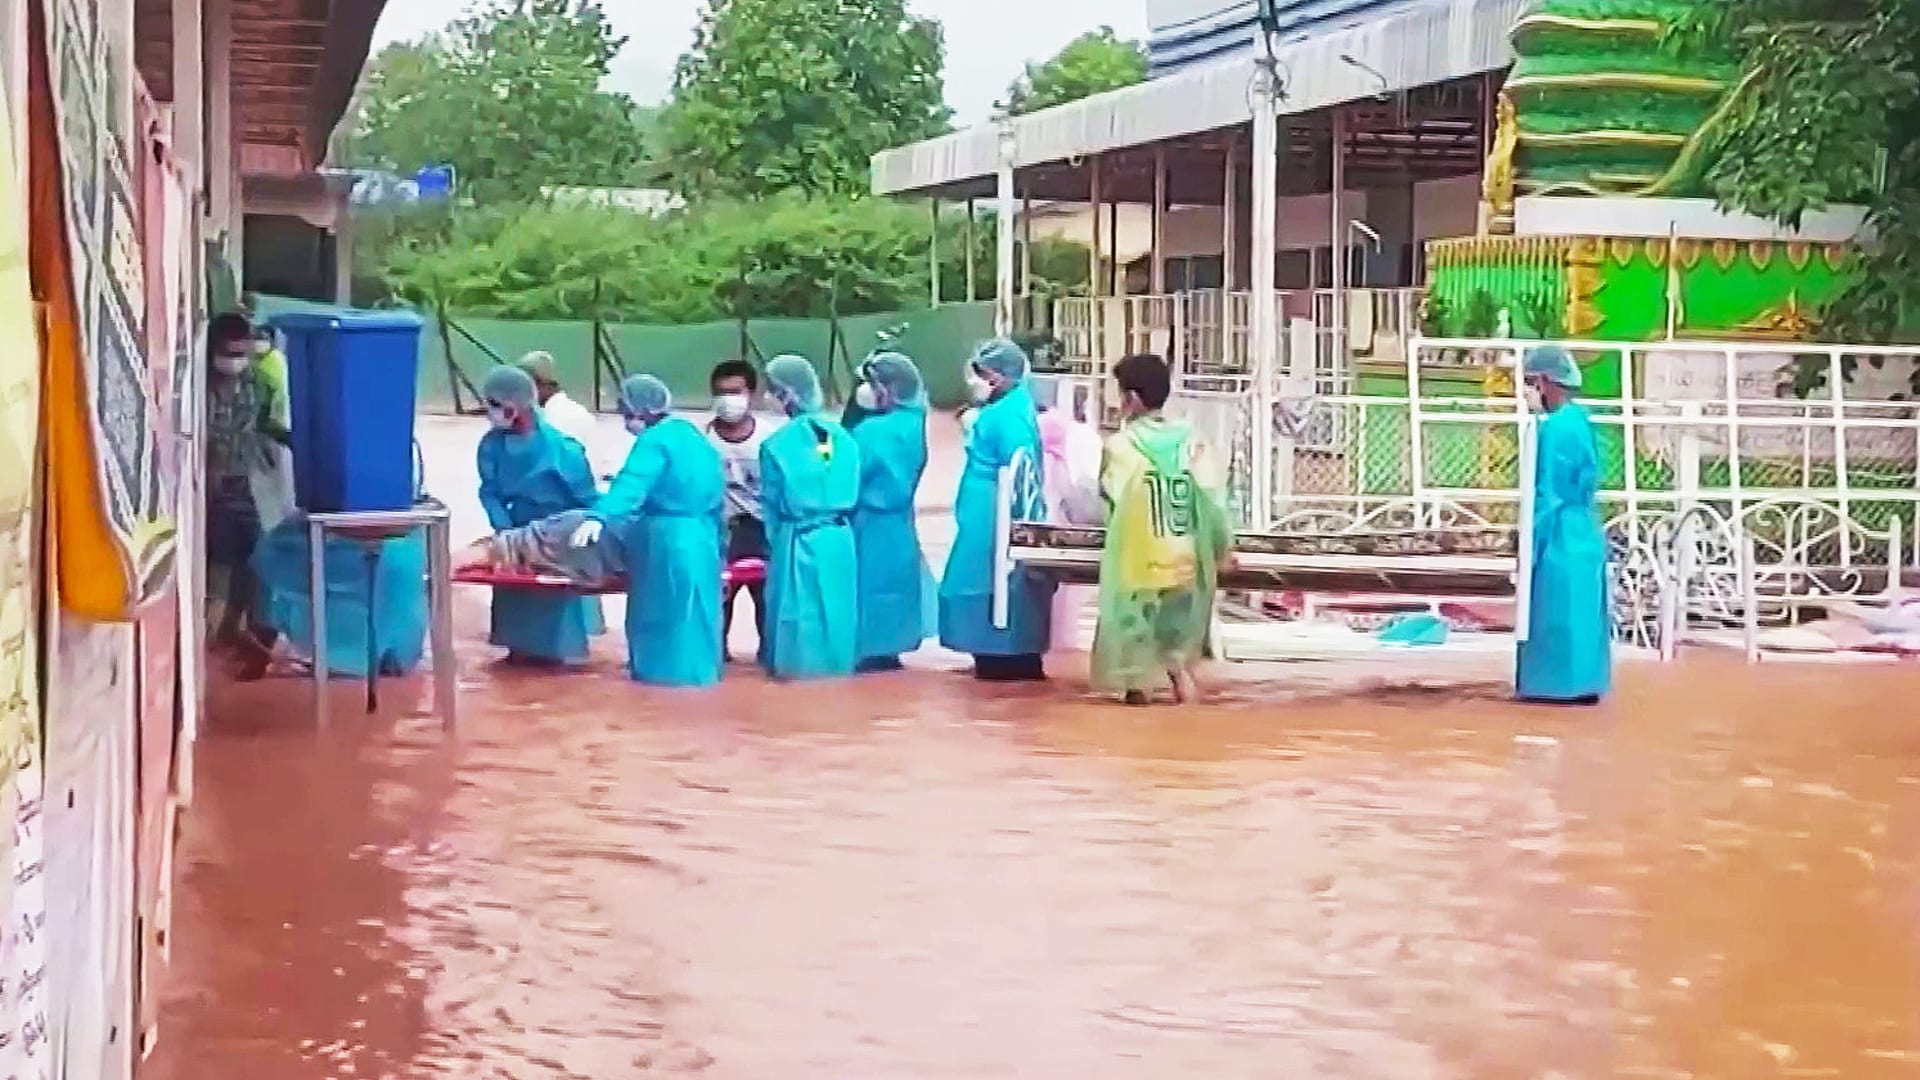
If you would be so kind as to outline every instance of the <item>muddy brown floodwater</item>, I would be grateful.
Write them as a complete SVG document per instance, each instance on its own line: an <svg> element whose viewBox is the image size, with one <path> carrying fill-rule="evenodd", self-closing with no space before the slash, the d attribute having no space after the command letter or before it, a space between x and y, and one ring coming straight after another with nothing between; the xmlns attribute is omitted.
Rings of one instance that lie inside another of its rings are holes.
<svg viewBox="0 0 1920 1080"><path fill-rule="evenodd" d="M1282 684L1239 686L1226 706L1149 712L1108 707L1062 688L995 697L946 672L918 671L847 685L776 689L744 674L708 694L666 694L626 686L610 653L592 674L552 680L490 671L477 645L467 660L462 733L450 742L417 709L354 719L347 688L324 737L289 721L300 700L286 685L224 690L200 755L200 795L187 820L171 980L153 1076L182 1080L350 1077L1106 1078L1241 1077L1909 1077L1920 1073L1915 857L1920 821L1920 671L1908 666L1807 667L1710 661L1624 667L1621 692L1597 712L1525 710L1485 692L1296 695Z"/></svg>
<svg viewBox="0 0 1920 1080"><path fill-rule="evenodd" d="M847 684L776 688L741 670L710 693L647 691L624 682L613 634L586 675L532 678L490 667L479 597L461 594L462 730L449 740L401 685L381 717L356 716L357 687L341 684L330 732L309 730L302 685L218 686L182 847L159 1048L142 1080L713 1077L728 1080L1171 1080L1705 1078L1920 1077L1920 665L1759 665L1704 656L1670 666L1623 664L1616 696L1591 712L1525 708L1501 700L1501 688L1365 693L1323 664L1245 670L1214 707L1130 711L1082 697L1071 675L1047 690L989 692L952 673L924 669Z"/></svg>

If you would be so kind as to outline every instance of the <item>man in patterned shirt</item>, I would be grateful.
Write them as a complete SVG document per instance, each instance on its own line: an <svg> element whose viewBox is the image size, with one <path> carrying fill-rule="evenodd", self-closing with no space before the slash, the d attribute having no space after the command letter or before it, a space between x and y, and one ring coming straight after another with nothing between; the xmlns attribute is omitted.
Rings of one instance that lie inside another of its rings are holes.
<svg viewBox="0 0 1920 1080"><path fill-rule="evenodd" d="M251 474L270 466L273 444L288 445L287 427L276 418L273 396L253 362L254 333L247 319L235 312L216 316L209 329L209 359L206 545L209 567L225 571L227 580L225 609L214 638L216 646L237 649L243 657L242 679L263 676L271 655L274 634L255 627L250 617L260 588L250 561L261 537L261 517L252 491Z"/></svg>

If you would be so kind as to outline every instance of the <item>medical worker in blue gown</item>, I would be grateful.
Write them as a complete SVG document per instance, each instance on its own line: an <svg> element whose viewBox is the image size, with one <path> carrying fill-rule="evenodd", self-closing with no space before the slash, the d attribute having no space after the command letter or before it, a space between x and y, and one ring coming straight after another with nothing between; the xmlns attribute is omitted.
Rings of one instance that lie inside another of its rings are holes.
<svg viewBox="0 0 1920 1080"><path fill-rule="evenodd" d="M880 352L861 366L849 430L860 452L860 495L852 520L859 562L858 656L860 672L899 670L902 655L916 650L930 634L932 582L916 529L915 496L927 463L927 410L922 378L914 362L898 352Z"/></svg>
<svg viewBox="0 0 1920 1080"><path fill-rule="evenodd" d="M1598 452L1595 430L1585 409L1571 400L1581 383L1581 372L1568 350L1555 346L1528 349L1521 364L1527 393L1543 416L1538 422L1533 516L1533 549L1529 633L1517 649L1517 696L1526 701L1591 705L1610 689L1611 643L1607 590L1607 548L1596 511Z"/></svg>
<svg viewBox="0 0 1920 1080"><path fill-rule="evenodd" d="M523 526L551 515L592 506L598 493L585 450L577 441L558 432L540 417L533 379L516 367L500 366L488 374L481 388L491 428L481 439L477 453L480 502L494 531ZM589 637L605 631L598 599L540 591L497 588L493 594L490 643L507 649L510 663L575 664L587 659Z"/></svg>
<svg viewBox="0 0 1920 1080"><path fill-rule="evenodd" d="M859 659L859 569L852 520L861 492L861 453L853 438L839 422L821 416L822 390L813 365L800 356L784 355L771 360L766 369L768 392L790 420L763 443L760 452L763 514L769 542L766 636L761 659L771 677L785 681L853 675Z"/></svg>
<svg viewBox="0 0 1920 1080"><path fill-rule="evenodd" d="M721 586L725 482L720 456L699 427L672 413L669 389L651 374L629 376L621 385L620 406L628 431L637 437L622 468L571 540L578 549L603 541L603 531L623 550L629 580L626 621L630 675L635 681L666 687L706 687L720 682L722 665Z"/></svg>
<svg viewBox="0 0 1920 1080"><path fill-rule="evenodd" d="M1010 340L1000 339L983 344L968 362L967 382L978 407L966 440L965 463L955 504L957 532L939 589L939 638L944 647L973 656L977 679L1000 682L1045 680L1043 657L1050 644L1051 584L1014 569L1009 585L1008 623L1004 629L994 626L995 528L999 471L1016 462L1014 519L1044 521L1046 515L1041 478L1042 448L1036 405L1027 382L1029 363L1025 350Z"/></svg>

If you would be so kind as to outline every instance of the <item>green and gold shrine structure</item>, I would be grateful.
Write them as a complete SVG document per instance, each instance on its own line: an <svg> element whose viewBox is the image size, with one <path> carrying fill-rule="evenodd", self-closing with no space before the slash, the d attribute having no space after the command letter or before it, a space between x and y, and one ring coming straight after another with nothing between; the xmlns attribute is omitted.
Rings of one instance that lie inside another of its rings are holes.
<svg viewBox="0 0 1920 1080"><path fill-rule="evenodd" d="M1707 183L1719 130L1754 79L1730 50L1708 43L1678 52L1665 45L1699 5L1675 0L1540 0L1511 29L1515 63L1493 108L1477 235L1426 242L1422 333L1430 338L1642 343L1673 341L1809 341L1819 339L1823 313L1859 274L1862 209L1846 206L1811 215L1798 233L1715 208ZM1455 362L1420 366L1422 399L1512 394L1511 374L1503 367ZM1428 455L1455 475L1435 477L1449 486L1489 487L1512 482L1510 447L1461 445ZM1623 396L1620 356L1583 351L1583 397L1600 403ZM1406 396L1405 366L1356 364L1361 395ZM1644 486L1662 487L1664 465L1642 460L1638 470ZM1615 485L1625 467L1624 446L1602 447ZM1363 490L1388 490L1400 477L1363 476ZM1367 433L1366 442L1405 438L1390 426ZM1393 454L1366 452L1367 462L1393 462ZM1462 428L1457 441L1486 440ZM1619 429L1607 428L1601 435L1618 444Z"/></svg>

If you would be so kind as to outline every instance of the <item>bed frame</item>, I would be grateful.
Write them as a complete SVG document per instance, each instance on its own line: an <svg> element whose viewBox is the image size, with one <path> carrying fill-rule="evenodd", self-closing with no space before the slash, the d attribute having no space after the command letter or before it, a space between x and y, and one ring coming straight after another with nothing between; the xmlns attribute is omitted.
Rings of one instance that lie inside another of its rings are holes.
<svg viewBox="0 0 1920 1080"><path fill-rule="evenodd" d="M1514 604L1516 636L1523 641L1529 621L1532 541L1533 440L1522 438L1517 526L1441 526L1417 529L1386 528L1365 523L1329 530L1244 531L1235 536L1233 564L1221 570L1219 589L1236 591L1296 590L1323 593L1399 594L1406 596L1511 600ZM1014 572L1037 574L1059 584L1097 584L1105 529L1015 520L1012 508L1016 474L1028 464L1020 459L999 471L992 620L999 629L1009 625L1009 583Z"/></svg>

